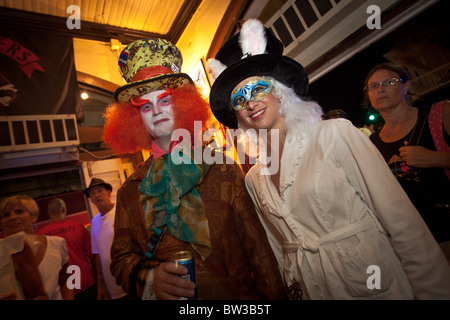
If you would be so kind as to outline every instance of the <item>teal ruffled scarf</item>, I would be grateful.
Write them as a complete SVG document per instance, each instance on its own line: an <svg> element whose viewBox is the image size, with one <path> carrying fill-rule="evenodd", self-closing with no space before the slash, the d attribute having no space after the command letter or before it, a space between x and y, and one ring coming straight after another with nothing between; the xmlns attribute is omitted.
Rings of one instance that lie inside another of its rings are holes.
<svg viewBox="0 0 450 320"><path fill-rule="evenodd" d="M195 164L192 158L182 153L180 149L177 148L171 153L155 158L146 176L140 184L141 200L144 209L146 226L148 230L166 225L173 236L183 241L190 242L195 251L199 253L204 261L208 257L211 251L211 245L208 222L205 214L202 200L196 188L203 180L209 169L209 165L203 164ZM182 160L180 165L173 162L173 157L177 157L177 163Z"/></svg>

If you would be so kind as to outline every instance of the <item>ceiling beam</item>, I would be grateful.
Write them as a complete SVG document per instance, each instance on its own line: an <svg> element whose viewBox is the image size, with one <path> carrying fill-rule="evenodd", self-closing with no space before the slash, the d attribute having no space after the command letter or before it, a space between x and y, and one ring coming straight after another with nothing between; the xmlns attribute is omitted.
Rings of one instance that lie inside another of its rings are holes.
<svg viewBox="0 0 450 320"><path fill-rule="evenodd" d="M114 92L119 86L119 85L109 81L100 78L93 75L89 74L79 71L76 72L77 76L77 81L92 86L103 89L104 90L110 92Z"/></svg>

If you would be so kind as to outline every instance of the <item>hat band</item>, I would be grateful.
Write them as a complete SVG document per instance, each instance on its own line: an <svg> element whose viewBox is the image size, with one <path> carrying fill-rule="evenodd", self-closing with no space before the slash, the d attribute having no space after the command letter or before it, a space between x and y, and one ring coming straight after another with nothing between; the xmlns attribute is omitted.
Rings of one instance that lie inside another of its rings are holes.
<svg viewBox="0 0 450 320"><path fill-rule="evenodd" d="M140 70L132 77L130 82L132 82L153 78L162 75L166 74L170 74L174 73L171 69L163 66L150 66Z"/></svg>

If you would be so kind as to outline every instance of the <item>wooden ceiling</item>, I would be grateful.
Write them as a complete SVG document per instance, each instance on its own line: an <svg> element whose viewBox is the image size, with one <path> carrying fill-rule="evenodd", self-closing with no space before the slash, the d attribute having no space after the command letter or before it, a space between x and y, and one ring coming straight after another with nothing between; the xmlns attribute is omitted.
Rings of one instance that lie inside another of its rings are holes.
<svg viewBox="0 0 450 320"><path fill-rule="evenodd" d="M33 27L63 34L70 34L75 37L103 41L108 41L112 38L118 38L124 45L136 40L148 37L162 37L172 42L176 43L192 17L203 0L0 0L0 23L17 27ZM67 29L66 20L75 12L67 9L72 5L76 5L80 9L81 21L81 29Z"/></svg>

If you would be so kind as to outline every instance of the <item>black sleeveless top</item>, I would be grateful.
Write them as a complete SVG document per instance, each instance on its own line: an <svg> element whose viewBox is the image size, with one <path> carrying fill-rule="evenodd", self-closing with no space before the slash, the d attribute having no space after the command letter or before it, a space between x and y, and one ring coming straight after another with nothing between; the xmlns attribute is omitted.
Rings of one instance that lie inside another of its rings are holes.
<svg viewBox="0 0 450 320"><path fill-rule="evenodd" d="M418 118L414 128L404 137L394 142L388 143L383 142L380 137L378 132L371 135L370 139L378 149L383 156L386 162L421 215L438 242L450 240L450 183L445 173L444 169L435 167L431 168L420 168L408 166L399 156L399 148L405 145L405 140L410 145L419 145L434 151L436 150L428 123L428 115L430 111L430 107L419 108ZM450 145L450 137L443 128L444 137L445 141Z"/></svg>

